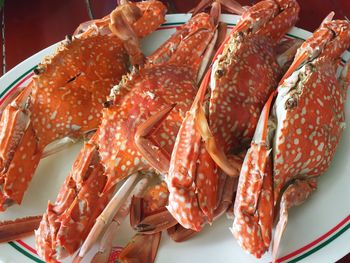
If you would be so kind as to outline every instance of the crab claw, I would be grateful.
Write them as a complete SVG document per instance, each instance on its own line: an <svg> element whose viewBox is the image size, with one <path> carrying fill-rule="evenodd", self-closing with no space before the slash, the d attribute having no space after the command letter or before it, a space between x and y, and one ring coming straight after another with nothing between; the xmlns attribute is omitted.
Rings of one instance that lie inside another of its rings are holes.
<svg viewBox="0 0 350 263"><path fill-rule="evenodd" d="M5 109L1 117L0 126L0 211L4 211L8 207L15 203L20 204L22 200L25 191L28 186L41 157L41 152L33 127L30 122L30 118L28 110L29 93L31 88L31 84L10 104Z"/></svg>
<svg viewBox="0 0 350 263"><path fill-rule="evenodd" d="M120 6L110 14L110 23L109 27L111 31L123 41L124 47L127 51L130 56L132 65L138 65L143 64L144 57L139 47L139 39L137 35L134 31L131 25L138 19L142 16L141 10L135 4L131 3L125 3Z"/></svg>
<svg viewBox="0 0 350 263"><path fill-rule="evenodd" d="M308 38L301 46L298 51L292 64L282 78L279 84L281 84L295 71L306 63L320 56L324 57L328 57L330 59L336 59L343 53L344 47L346 50L346 46L350 41L350 37L348 33L347 33L350 27L350 22L343 20L332 20L335 12L331 12L323 21L318 29L313 33L312 37Z"/></svg>
<svg viewBox="0 0 350 263"><path fill-rule="evenodd" d="M85 256L85 255L96 241L99 237L101 233L105 231L107 226L110 224L113 218L117 211L120 207L134 183L136 179L138 174L134 174L129 177L121 187L110 201L103 211L96 220L94 225L88 235L80 250L79 255L81 257Z"/></svg>
<svg viewBox="0 0 350 263"><path fill-rule="evenodd" d="M135 195L137 196L143 192L149 182L148 177L143 177L145 178L140 179L130 193L126 198L122 205L114 216L112 221L107 228L99 243L99 248L97 252L91 261L92 262L104 262L108 261L112 247L113 240L117 234L119 228L125 217L129 214L130 208L132 205L132 200ZM79 254L75 257L74 262L80 262L85 260L84 256L80 258Z"/></svg>
<svg viewBox="0 0 350 263"><path fill-rule="evenodd" d="M273 93L265 105L258 123L253 140L244 160L240 175L234 209L234 222L231 231L241 247L255 256L259 258L268 250L271 240L271 233L273 222L273 213L274 207L273 198L271 146L269 144L268 121L271 105L275 94Z"/></svg>
<svg viewBox="0 0 350 263"><path fill-rule="evenodd" d="M141 234L135 235L132 239L127 245L121 252L118 258L123 262L138 262L153 263L156 257L161 238L161 232L149 235Z"/></svg>

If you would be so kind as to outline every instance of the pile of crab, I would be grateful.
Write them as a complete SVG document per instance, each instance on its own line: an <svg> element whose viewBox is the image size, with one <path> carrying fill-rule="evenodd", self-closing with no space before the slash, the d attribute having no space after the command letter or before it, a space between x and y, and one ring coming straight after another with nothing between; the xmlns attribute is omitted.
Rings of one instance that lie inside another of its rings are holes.
<svg viewBox="0 0 350 263"><path fill-rule="evenodd" d="M233 220L232 233L241 247L258 258L268 251L272 243L272 256L276 260L278 248L288 219L288 209L305 201L316 188L318 178L329 167L344 127L344 104L350 81L348 62L338 78L336 74L341 54L350 46L350 23L345 20L332 20L334 13L328 15L311 37L304 42L297 40L281 41L298 20L299 6L295 0L263 0L252 6L242 6L231 0L210 1L204 0L195 8L191 19L177 29L175 33L148 57L144 57L140 49L140 39L156 30L164 21L166 9L161 2L151 0L138 3L123 1L109 16L84 23L59 46L55 54L45 59L38 67L30 84L12 96L1 106L0 139L0 211L14 204L20 204L40 160L67 146L69 142L84 138L85 142L55 201L49 203L43 216L26 218L2 223L0 227L0 241L9 241L35 231L37 253L47 262L56 262L74 254L74 261L107 262L111 251L112 242L121 223L130 213L130 224L136 234L120 253L119 260L123 262L154 262L163 230L175 241L185 241L225 213ZM240 16L239 22L226 37L226 24L219 22L222 7ZM85 258L94 249L92 258ZM276 220L273 242L272 231Z"/></svg>

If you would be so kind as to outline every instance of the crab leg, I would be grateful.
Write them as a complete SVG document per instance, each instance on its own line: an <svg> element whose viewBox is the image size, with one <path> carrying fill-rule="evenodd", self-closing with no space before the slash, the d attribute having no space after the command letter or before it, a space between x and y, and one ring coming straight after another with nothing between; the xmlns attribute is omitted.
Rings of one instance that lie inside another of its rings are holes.
<svg viewBox="0 0 350 263"><path fill-rule="evenodd" d="M98 238L100 234L110 223L113 216L121 205L126 194L132 187L137 177L137 173L128 178L118 191L104 209L97 219L94 225L82 246L79 253L80 258L81 256L82 258L95 242Z"/></svg>
<svg viewBox="0 0 350 263"><path fill-rule="evenodd" d="M165 208L168 197L168 191L164 182L161 182L149 187L141 197L134 197L132 201L132 208L130 212L130 222L132 227L138 232L122 251L119 257L123 262L127 262L131 261L136 262L144 262L153 263L158 249L162 231L176 224L176 221Z"/></svg>
<svg viewBox="0 0 350 263"><path fill-rule="evenodd" d="M82 238L87 237L86 229L90 229L93 225L96 217L103 209L107 203L111 191L101 194L106 182L107 178L104 174L104 170L99 161L96 147L93 143L97 135L96 133L89 143L85 143L84 148L73 165L74 168L62 187L58 196L54 204L49 203L48 208L44 215L39 227L35 232L36 236L36 245L38 253L49 259L55 255L60 258L73 253L80 244ZM69 235L73 235L68 239Z"/></svg>
<svg viewBox="0 0 350 263"><path fill-rule="evenodd" d="M121 209L120 208L106 232L100 243L100 252L94 257L93 262L100 262L99 260L106 259L108 257L111 246L112 240L121 221L130 211L130 224L138 233L123 250L121 254L127 253L122 257L131 257L143 262L148 262L146 259L150 260L155 257L155 254L157 250L154 244L149 247L145 247L142 243L142 240L147 241L151 239L141 234L153 235L152 240L160 238L159 234L161 231L170 227L177 223L165 208L165 203L167 202L168 192L164 184L157 184L154 186L148 188L145 193L142 193L146 186L146 183L150 181L145 179L144 177L132 191ZM145 257L149 253L151 254Z"/></svg>
<svg viewBox="0 0 350 263"><path fill-rule="evenodd" d="M0 117L2 116L3 112L10 103L15 100L24 89L26 87L19 87L18 89L14 91L3 100L0 106ZM29 84L28 86L30 86Z"/></svg>
<svg viewBox="0 0 350 263"><path fill-rule="evenodd" d="M14 220L0 222L0 243L5 242L7 242L18 239L25 236L33 234L34 228L35 230L38 226L41 220L42 216L32 216L30 217L22 218Z"/></svg>
<svg viewBox="0 0 350 263"><path fill-rule="evenodd" d="M147 186L148 180L147 178L142 178L137 183L130 193L126 198L122 205L118 210L118 211L113 218L112 222L110 223L100 241L99 250L93 258L91 262L105 262L108 260L112 246L112 242L120 226L122 221L129 213L130 208L132 201L133 196L139 194L144 191L145 187ZM86 239L83 244L95 243L96 237L99 237L101 232L99 233L95 231L94 235L89 235L90 240ZM78 254L74 261L79 262L84 259L84 255ZM98 225L98 222L94 223ZM87 251L83 254L85 254L89 251ZM122 195L126 194L124 192ZM107 220L109 218L104 218Z"/></svg>
<svg viewBox="0 0 350 263"><path fill-rule="evenodd" d="M268 121L270 109L274 94L271 95L262 112L261 118L258 123L255 135L252 142L251 147L248 151L243 164L240 176L234 209L235 216L231 231L243 249L249 251L259 259L269 248L271 239L271 227L273 223L273 199L272 170L271 147L269 144L269 138L267 138Z"/></svg>
<svg viewBox="0 0 350 263"><path fill-rule="evenodd" d="M339 78L339 85L343 92L346 94L346 93L350 87L350 60L348 60L343 69L341 74Z"/></svg>
<svg viewBox="0 0 350 263"><path fill-rule="evenodd" d="M276 262L279 245L284 231L286 227L288 220L288 210L293 206L299 205L303 203L311 194L317 187L317 181L316 177L311 179L303 180L297 180L289 185L282 195L280 203L279 219L276 228L274 236L272 250L272 254L273 262Z"/></svg>
<svg viewBox="0 0 350 263"><path fill-rule="evenodd" d="M156 169L161 173L166 172L169 168L169 156L164 152L162 150L159 146L155 146L155 142L150 139L151 136L157 129L167 117L172 109L177 105L173 104L164 108L164 109L155 114L149 118L142 124L138 127L135 136L135 142L140 152L147 161Z"/></svg>
<svg viewBox="0 0 350 263"><path fill-rule="evenodd" d="M125 248L124 248L118 258L123 262L138 262L153 263L157 254L157 253L161 238L161 233L163 232L159 232L151 235L139 234L135 235Z"/></svg>
<svg viewBox="0 0 350 263"><path fill-rule="evenodd" d="M23 197L24 191L27 187L39 162L41 156L41 152L38 145L33 128L29 121L28 106L28 94L31 88L27 87L11 104L9 104L5 109L1 117L0 128L0 183L1 187L0 194L0 211L3 211L14 203L20 203ZM20 175L24 175L19 179Z"/></svg>
<svg viewBox="0 0 350 263"><path fill-rule="evenodd" d="M245 10L239 3L233 0L201 0L197 6L192 10L190 12L194 13L192 14L194 15L209 7L209 6L213 4L213 2L217 2L218 3L225 8L225 9L234 14L241 15Z"/></svg>

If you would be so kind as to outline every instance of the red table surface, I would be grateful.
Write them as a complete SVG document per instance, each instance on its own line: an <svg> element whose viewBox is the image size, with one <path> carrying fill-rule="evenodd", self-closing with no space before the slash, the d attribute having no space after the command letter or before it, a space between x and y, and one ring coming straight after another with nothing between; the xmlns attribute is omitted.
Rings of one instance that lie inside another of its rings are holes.
<svg viewBox="0 0 350 263"><path fill-rule="evenodd" d="M4 24L2 28L4 35L0 49L2 54L0 75L9 70L28 57L36 53L46 47L63 39L65 35L71 34L80 23L89 20L89 12L91 12L96 19L109 13L116 6L116 0L90 0L90 6L86 5L88 1L80 0L38 0L34 1L26 0L7 0L2 11ZM326 15L331 11L335 11L336 17L342 19L346 16L350 19L350 0L299 0L301 7L300 19L296 26L303 28L310 31L314 31ZM181 13L186 12L196 5L200 0L164 0L171 12ZM243 5L248 5L258 1L250 0L238 0ZM339 261L341 263L350 262L350 253Z"/></svg>

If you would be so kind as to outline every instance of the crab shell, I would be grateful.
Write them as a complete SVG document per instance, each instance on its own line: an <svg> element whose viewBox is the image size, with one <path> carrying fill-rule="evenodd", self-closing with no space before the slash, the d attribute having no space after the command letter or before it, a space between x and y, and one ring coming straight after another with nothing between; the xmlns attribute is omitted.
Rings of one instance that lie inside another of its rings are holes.
<svg viewBox="0 0 350 263"><path fill-rule="evenodd" d="M96 128L100 122L102 106L108 95L112 86L116 84L128 70L128 55L123 45L123 41L113 34L108 28L109 19L101 25L96 22L90 25L87 30L89 34L85 32L77 35L61 44L54 55L45 59L39 66L37 71L41 73L34 77L31 106L33 128L40 145L45 146L52 141L68 135L75 136ZM164 21L165 7L160 1L149 1L135 4L142 14L131 26L138 37L142 38L154 31Z"/></svg>
<svg viewBox="0 0 350 263"><path fill-rule="evenodd" d="M275 116L277 124L274 139L274 189L275 203L281 191L291 180L298 179L306 179L316 177L322 174L329 166L332 160L342 132L345 127L345 120L344 105L346 98L347 89L338 85L338 81L336 77L336 67L325 58L319 58L307 64L297 71L279 87L277 96L273 112Z"/></svg>

